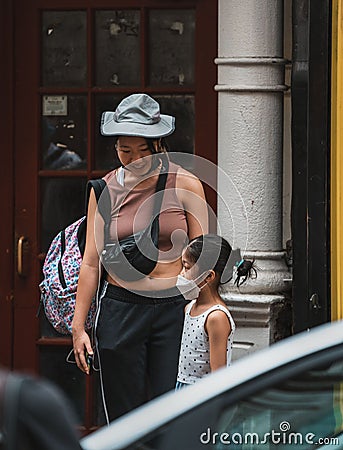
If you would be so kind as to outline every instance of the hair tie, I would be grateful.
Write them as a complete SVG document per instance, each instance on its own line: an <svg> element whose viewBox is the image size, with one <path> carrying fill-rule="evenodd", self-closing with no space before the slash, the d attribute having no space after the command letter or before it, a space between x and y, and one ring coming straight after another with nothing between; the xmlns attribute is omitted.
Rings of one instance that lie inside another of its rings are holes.
<svg viewBox="0 0 343 450"><path fill-rule="evenodd" d="M237 268L238 268L243 264L245 260L243 259L241 259L238 263L238 260L235 264Z"/></svg>
<svg viewBox="0 0 343 450"><path fill-rule="evenodd" d="M223 271L222 276L221 274L220 284L224 284L230 281L234 275L237 269L237 261L241 260L241 253L239 248L232 250Z"/></svg>

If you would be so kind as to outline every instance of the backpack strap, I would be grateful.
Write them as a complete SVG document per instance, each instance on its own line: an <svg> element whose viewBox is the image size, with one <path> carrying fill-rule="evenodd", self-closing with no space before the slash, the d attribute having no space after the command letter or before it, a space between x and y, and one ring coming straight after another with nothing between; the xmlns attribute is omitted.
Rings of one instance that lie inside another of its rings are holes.
<svg viewBox="0 0 343 450"><path fill-rule="evenodd" d="M87 213L90 194L91 189L93 188L98 206L98 210L102 217L105 223L104 230L105 242L108 235L110 222L111 202L109 191L106 182L102 179L96 179L94 180L89 180L87 184L86 193L86 215ZM99 205L99 199L102 194L102 199Z"/></svg>
<svg viewBox="0 0 343 450"><path fill-rule="evenodd" d="M85 248L86 237L87 215L89 201L91 189L93 188L95 195L97 204L103 191L107 185L103 179L94 179L87 182L86 190L85 205L85 213L86 219L80 224L78 234L78 239L80 251L82 256L83 256ZM64 248L65 244L61 245L61 259L64 252ZM65 243L64 236L61 236L61 240Z"/></svg>
<svg viewBox="0 0 343 450"><path fill-rule="evenodd" d="M87 215L89 201L91 189L93 188L95 195L97 203L103 191L106 186L106 181L101 178L99 179L90 180L87 182L86 191L85 211L85 215Z"/></svg>

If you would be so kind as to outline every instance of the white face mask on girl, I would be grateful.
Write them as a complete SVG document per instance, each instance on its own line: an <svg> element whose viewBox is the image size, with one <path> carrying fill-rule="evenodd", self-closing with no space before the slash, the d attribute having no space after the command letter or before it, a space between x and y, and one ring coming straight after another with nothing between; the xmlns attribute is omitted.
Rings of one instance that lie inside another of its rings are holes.
<svg viewBox="0 0 343 450"><path fill-rule="evenodd" d="M178 275L177 279L176 286L186 300L193 300L197 299L199 295L201 290L205 285L205 283L203 286L199 287L195 281L191 279L187 279L181 275ZM201 277L197 277L197 279L199 278Z"/></svg>

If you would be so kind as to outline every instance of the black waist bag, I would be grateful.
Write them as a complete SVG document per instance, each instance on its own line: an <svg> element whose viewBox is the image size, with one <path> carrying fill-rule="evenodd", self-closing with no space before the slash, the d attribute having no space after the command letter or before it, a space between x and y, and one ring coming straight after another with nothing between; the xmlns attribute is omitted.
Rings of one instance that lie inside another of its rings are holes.
<svg viewBox="0 0 343 450"><path fill-rule="evenodd" d="M113 278L118 277L125 281L136 281L141 279L152 272L157 263L159 251L158 247L159 235L159 216L163 198L163 194L168 174L169 163L167 158L163 158L162 165L157 184L155 194L156 196L154 204L152 221L145 229L135 233L118 241L109 242L109 223L105 223L105 246L101 256L101 261L105 269Z"/></svg>

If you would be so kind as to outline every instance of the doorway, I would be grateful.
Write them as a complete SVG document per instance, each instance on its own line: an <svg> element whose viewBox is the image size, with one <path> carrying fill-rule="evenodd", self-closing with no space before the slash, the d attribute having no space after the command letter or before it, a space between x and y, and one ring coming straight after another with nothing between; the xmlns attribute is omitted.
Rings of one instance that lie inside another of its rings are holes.
<svg viewBox="0 0 343 450"><path fill-rule="evenodd" d="M158 100L163 112L176 116L176 132L168 141L171 150L193 153L216 163L217 99L213 88L216 82L215 58L217 50L217 2L212 0L166 1L151 0L99 1L36 0L32 3L21 0L6 0L1 8L9 7L7 28L12 27L13 39L7 77L10 90L5 103L14 112L6 134L8 154L0 156L8 165L6 198L8 210L7 233L1 236L1 248L8 251L6 262L10 261L10 270L2 288L7 303L2 302L1 327L6 349L3 353L2 363L14 369L36 373L57 383L73 401L84 434L102 424L102 418L96 377L86 377L74 366L66 363L66 356L71 347L71 338L57 333L41 313L37 316L42 264L50 242L57 232L83 215L85 188L88 179L97 178L116 167L112 141L100 135L99 130L101 111L114 109L123 97L135 92L146 92ZM209 203L215 209L215 193L208 192Z"/></svg>

